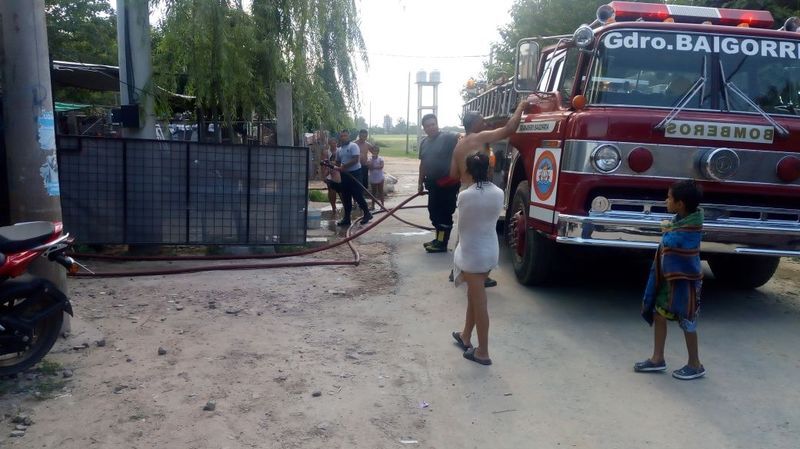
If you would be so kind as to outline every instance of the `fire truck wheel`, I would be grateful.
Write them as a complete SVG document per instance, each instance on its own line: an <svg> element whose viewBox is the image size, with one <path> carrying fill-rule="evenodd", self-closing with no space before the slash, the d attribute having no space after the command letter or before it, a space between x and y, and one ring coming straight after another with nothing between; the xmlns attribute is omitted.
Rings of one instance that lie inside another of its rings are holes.
<svg viewBox="0 0 800 449"><path fill-rule="evenodd" d="M535 230L527 226L527 220L531 195L528 182L524 181L517 186L513 199L512 206L508 211L506 219L506 238L510 248L512 263L518 281L524 285L539 285L547 282L551 274L551 270L555 263L555 244L540 234ZM516 220L514 216L520 216Z"/></svg>
<svg viewBox="0 0 800 449"><path fill-rule="evenodd" d="M708 262L716 280L728 286L744 289L752 289L760 287L769 281L777 269L780 259L779 257L742 255L716 255L709 257Z"/></svg>

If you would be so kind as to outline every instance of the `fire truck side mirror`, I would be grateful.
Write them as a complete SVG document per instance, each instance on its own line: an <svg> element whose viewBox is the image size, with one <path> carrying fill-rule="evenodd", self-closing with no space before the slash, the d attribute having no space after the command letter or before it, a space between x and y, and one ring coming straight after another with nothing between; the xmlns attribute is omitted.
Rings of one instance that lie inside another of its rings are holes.
<svg viewBox="0 0 800 449"><path fill-rule="evenodd" d="M536 91L536 87L538 82L538 73L537 73L540 50L538 42L533 39L523 39L519 41L517 48L514 88L517 92L524 93L530 93Z"/></svg>

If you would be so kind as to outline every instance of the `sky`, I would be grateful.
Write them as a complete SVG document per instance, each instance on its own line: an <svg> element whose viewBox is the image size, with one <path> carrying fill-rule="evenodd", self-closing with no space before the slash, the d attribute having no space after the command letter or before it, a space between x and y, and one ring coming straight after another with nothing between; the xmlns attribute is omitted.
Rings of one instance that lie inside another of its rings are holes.
<svg viewBox="0 0 800 449"><path fill-rule="evenodd" d="M384 115L389 114L395 124L399 117L406 118L408 90L408 73L412 74L410 123L417 123L417 87L414 83L418 71L440 70L442 83L438 86L438 114L440 126L459 126L462 102L460 92L469 77L478 77L482 70L482 63L487 60L491 43L500 40L498 28L510 22L509 12L514 0L494 0L490 2L478 0L355 0L360 14L361 29L369 57L369 68L360 65L357 73L360 103L357 107L357 114L364 117L371 126L382 126ZM432 106L432 88L427 87L423 99L424 106ZM157 23L162 12L151 9L150 23ZM252 0L243 0L243 5L248 10Z"/></svg>
<svg viewBox="0 0 800 449"><path fill-rule="evenodd" d="M366 118L371 125L382 126L384 115L389 114L395 123L398 117L406 118L408 75L410 71L412 81L410 122L417 123L417 87L414 83L417 71L440 70L442 83L438 86L439 126L459 125L462 101L460 92L467 80L480 74L483 61L487 60L491 43L500 40L498 28L510 22L509 13L513 0L495 0L491 2L475 0L358 0L357 5L360 11L361 29L368 50L369 68L360 67L358 78L361 105L358 114ZM429 86L426 91L428 97L423 99L423 106L432 104L432 90Z"/></svg>

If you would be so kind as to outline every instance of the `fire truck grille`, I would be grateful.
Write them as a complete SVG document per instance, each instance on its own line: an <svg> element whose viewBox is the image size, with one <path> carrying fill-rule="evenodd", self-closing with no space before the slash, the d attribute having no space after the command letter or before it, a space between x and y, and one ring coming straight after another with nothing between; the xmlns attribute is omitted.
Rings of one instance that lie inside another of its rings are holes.
<svg viewBox="0 0 800 449"><path fill-rule="evenodd" d="M703 203L699 206L704 209L706 220L744 220L771 221L785 223L800 223L800 210L796 206L796 198L766 197L747 195L737 195L721 194L714 192L706 192ZM617 191L595 191L588 197L587 210L591 210L591 201L601 195L608 199L608 212L639 214L668 214L665 205L662 193L639 192L636 198Z"/></svg>
<svg viewBox="0 0 800 449"><path fill-rule="evenodd" d="M796 223L800 222L800 210L768 208L711 203L701 203L700 207L704 210L706 220L751 220ZM662 200L658 202L644 200L616 199L611 198L609 202L609 208L607 212L623 212L643 214L669 214Z"/></svg>

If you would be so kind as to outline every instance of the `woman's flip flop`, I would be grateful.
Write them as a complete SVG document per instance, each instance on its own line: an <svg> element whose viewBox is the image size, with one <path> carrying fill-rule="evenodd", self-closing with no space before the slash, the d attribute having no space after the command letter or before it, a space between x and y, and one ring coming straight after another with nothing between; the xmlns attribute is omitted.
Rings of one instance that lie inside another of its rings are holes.
<svg viewBox="0 0 800 449"><path fill-rule="evenodd" d="M469 348L464 352L463 357L469 360L473 361L482 365L491 365L492 363L491 359L485 359L479 358L474 355L475 349L476 348Z"/></svg>
<svg viewBox="0 0 800 449"><path fill-rule="evenodd" d="M456 331L453 331L451 335L455 340L458 346L464 351L468 350L469 349L473 347L470 344L469 346L464 343L461 338L460 332Z"/></svg>

